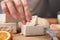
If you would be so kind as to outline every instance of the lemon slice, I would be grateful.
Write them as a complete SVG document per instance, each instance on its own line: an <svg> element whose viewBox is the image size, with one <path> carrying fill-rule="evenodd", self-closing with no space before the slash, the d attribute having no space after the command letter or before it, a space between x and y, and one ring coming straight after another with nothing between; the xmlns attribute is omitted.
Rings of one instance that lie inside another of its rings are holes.
<svg viewBox="0 0 60 40"><path fill-rule="evenodd" d="M11 38L11 34L9 32L5 31L0 31L0 40L9 40Z"/></svg>

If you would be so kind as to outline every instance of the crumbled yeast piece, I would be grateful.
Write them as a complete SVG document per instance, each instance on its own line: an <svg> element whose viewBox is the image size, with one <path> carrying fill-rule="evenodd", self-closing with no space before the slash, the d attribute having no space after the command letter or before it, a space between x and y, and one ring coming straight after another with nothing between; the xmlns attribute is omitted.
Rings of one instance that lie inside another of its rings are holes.
<svg viewBox="0 0 60 40"><path fill-rule="evenodd" d="M0 31L8 31L14 33L18 32L17 31L16 23L0 23Z"/></svg>

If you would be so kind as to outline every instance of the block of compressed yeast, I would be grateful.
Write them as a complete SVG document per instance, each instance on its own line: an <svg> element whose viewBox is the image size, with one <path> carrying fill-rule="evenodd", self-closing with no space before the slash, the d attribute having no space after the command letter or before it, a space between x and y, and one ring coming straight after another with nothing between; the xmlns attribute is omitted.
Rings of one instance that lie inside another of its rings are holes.
<svg viewBox="0 0 60 40"><path fill-rule="evenodd" d="M9 23L13 22L16 22L16 18L15 20L12 16L7 16L6 14L6 22L8 23L11 22Z"/></svg>
<svg viewBox="0 0 60 40"><path fill-rule="evenodd" d="M6 23L11 22L16 22L16 20L11 16L7 16L7 15L3 13L4 14L0 14L0 23L3 23L8 22Z"/></svg>
<svg viewBox="0 0 60 40"><path fill-rule="evenodd" d="M45 34L44 29L44 27L40 26L38 23L38 17L36 16L32 16L32 20L29 22L27 22L24 26L21 22L22 27L21 25L21 33L25 36L37 35L41 35Z"/></svg>
<svg viewBox="0 0 60 40"><path fill-rule="evenodd" d="M0 23L0 31L8 31L14 33L18 32L17 31L17 28L16 23Z"/></svg>
<svg viewBox="0 0 60 40"><path fill-rule="evenodd" d="M6 21L6 14L0 14L0 23L5 23Z"/></svg>
<svg viewBox="0 0 60 40"><path fill-rule="evenodd" d="M31 28L35 26L36 28L36 25L40 25L40 27L47 28L51 25L49 23L45 18L41 18L36 16L32 16L32 20L29 22L28 22L24 25L20 22L18 23L19 27L20 29L21 27L21 33L24 34L24 29L27 28L26 26L30 27L31 25Z"/></svg>
<svg viewBox="0 0 60 40"><path fill-rule="evenodd" d="M28 25L24 25L23 30L23 35L26 36L31 36L40 35L44 35L45 34L44 29L43 27L39 25L33 26Z"/></svg>
<svg viewBox="0 0 60 40"><path fill-rule="evenodd" d="M50 25L47 19L38 17L38 24L45 28L49 28L50 26Z"/></svg>

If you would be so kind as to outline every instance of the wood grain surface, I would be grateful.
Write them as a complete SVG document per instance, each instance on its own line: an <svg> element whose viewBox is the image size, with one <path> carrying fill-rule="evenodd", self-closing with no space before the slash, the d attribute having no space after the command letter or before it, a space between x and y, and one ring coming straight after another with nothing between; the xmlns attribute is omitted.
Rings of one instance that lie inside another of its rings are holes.
<svg viewBox="0 0 60 40"><path fill-rule="evenodd" d="M50 24L57 24L58 22L57 18L46 18Z"/></svg>
<svg viewBox="0 0 60 40"><path fill-rule="evenodd" d="M34 36L26 37L22 35L18 34L14 34L13 36L13 40L51 40L52 38L48 35L47 34L43 36Z"/></svg>

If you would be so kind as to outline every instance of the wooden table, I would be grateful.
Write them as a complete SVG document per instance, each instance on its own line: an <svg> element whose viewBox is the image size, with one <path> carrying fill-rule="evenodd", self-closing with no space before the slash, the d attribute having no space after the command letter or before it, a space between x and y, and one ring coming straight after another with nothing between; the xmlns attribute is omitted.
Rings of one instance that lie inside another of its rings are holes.
<svg viewBox="0 0 60 40"><path fill-rule="evenodd" d="M51 24L57 24L58 22L57 18L46 18L49 22Z"/></svg>
<svg viewBox="0 0 60 40"><path fill-rule="evenodd" d="M26 37L22 35L18 34L14 34L13 36L13 40L51 40L52 38L48 35L47 34L43 36L34 36Z"/></svg>
<svg viewBox="0 0 60 40"><path fill-rule="evenodd" d="M22 35L18 34L14 34L13 36L13 40L51 40L52 38L47 34L43 36L38 36L26 37ZM47 20L48 20L50 24L54 24L58 23L56 18L47 18Z"/></svg>

